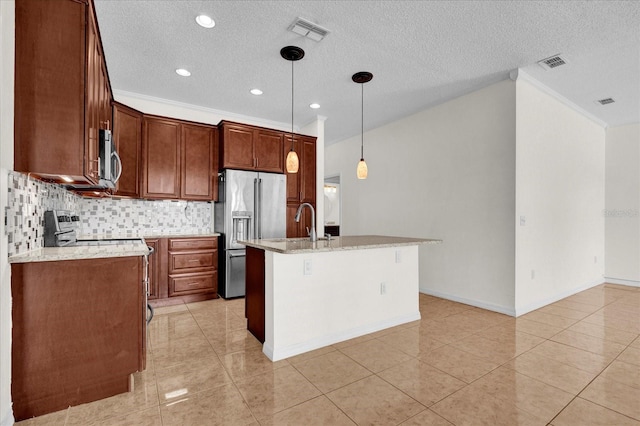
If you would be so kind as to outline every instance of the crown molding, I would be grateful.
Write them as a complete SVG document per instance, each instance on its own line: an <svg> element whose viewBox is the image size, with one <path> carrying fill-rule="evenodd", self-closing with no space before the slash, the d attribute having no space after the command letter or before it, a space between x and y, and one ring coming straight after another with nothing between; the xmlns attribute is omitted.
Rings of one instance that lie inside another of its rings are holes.
<svg viewBox="0 0 640 426"><path fill-rule="evenodd" d="M114 98L118 101L118 96L122 96L174 107L193 110L199 112L219 116L221 120L226 120L240 122L253 125L281 130L286 130L291 128L291 123L281 122L224 111L195 105L156 97L120 90L113 90ZM299 132L300 126L294 126L294 131ZM155 112L141 111L150 114L155 114ZM188 119L186 116L181 119Z"/></svg>
<svg viewBox="0 0 640 426"><path fill-rule="evenodd" d="M522 69L518 68L519 69L512 70L509 74L509 78L514 81L522 80L527 82L567 106L605 129L609 127L607 123L587 111L565 97L542 83L535 79Z"/></svg>

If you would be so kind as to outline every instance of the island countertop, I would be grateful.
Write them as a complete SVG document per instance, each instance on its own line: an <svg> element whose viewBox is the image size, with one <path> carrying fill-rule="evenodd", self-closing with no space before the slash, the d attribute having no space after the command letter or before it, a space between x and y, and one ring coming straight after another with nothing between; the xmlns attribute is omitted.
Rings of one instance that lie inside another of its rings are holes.
<svg viewBox="0 0 640 426"><path fill-rule="evenodd" d="M347 236L333 237L329 240L325 239L320 239L316 242L310 242L309 238L254 239L239 241L239 243L255 248L263 250L286 254L320 252L346 250L356 250L400 246L404 246L428 244L440 244L443 240L435 239L414 238L374 235L363 235L361 236Z"/></svg>

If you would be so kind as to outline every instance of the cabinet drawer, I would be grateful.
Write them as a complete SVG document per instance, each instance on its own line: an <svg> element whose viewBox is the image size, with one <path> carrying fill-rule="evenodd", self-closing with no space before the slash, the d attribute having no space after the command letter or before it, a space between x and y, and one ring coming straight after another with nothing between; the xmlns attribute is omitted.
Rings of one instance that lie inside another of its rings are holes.
<svg viewBox="0 0 640 426"><path fill-rule="evenodd" d="M196 238L174 239L169 239L169 250L183 250L206 249L213 249L217 248L217 238L213 237L214 238Z"/></svg>
<svg viewBox="0 0 640 426"><path fill-rule="evenodd" d="M187 252L183 253L177 252L170 252L170 260L169 271L170 273L181 272L189 272L190 269L215 268L217 265L217 250L212 251L194 252Z"/></svg>
<svg viewBox="0 0 640 426"><path fill-rule="evenodd" d="M198 274L191 274L169 275L169 296L176 296L188 294L203 293L215 293L217 290L217 271Z"/></svg>

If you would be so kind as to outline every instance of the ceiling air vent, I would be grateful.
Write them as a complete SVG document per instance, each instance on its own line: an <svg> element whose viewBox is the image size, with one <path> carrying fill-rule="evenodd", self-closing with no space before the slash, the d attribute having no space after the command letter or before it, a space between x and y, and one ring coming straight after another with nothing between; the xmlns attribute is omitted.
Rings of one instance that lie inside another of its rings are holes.
<svg viewBox="0 0 640 426"><path fill-rule="evenodd" d="M307 20L299 17L289 26L288 30L311 39L317 42L321 41L325 36L329 34L329 30Z"/></svg>
<svg viewBox="0 0 640 426"><path fill-rule="evenodd" d="M615 102L616 101L612 98L603 98L605 99L600 99L595 102L598 103L602 105L605 105L610 104Z"/></svg>
<svg viewBox="0 0 640 426"><path fill-rule="evenodd" d="M537 62L539 63L538 64L544 68L544 69L549 70L556 68L563 65L567 64L567 63L566 59L565 59L558 54Z"/></svg>

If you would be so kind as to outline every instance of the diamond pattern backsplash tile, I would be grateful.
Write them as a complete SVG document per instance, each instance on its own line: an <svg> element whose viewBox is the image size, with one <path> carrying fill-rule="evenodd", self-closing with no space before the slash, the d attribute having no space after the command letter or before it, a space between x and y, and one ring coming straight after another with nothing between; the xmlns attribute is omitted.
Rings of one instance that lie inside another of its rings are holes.
<svg viewBox="0 0 640 426"><path fill-rule="evenodd" d="M82 222L79 232L81 237L88 238L100 236L145 236L194 235L213 232L213 205L209 202L125 199L107 198L97 199L81 197L68 191L60 185L42 182L17 172L10 172L8 178L8 205L5 212L5 229L8 239L8 256L21 254L44 246L44 211L53 209L73 211L80 214Z"/></svg>

